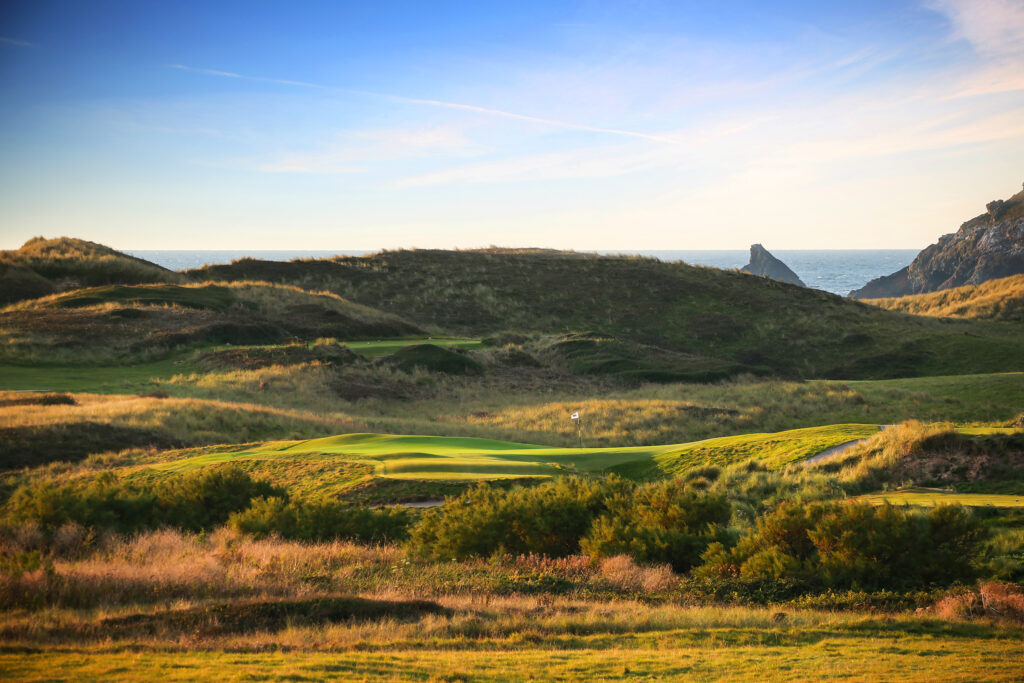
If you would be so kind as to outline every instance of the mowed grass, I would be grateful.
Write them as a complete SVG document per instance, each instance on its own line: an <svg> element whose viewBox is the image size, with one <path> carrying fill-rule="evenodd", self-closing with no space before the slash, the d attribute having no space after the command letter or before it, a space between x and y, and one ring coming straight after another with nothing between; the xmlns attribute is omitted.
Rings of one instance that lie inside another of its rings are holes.
<svg viewBox="0 0 1024 683"><path fill-rule="evenodd" d="M941 504L954 504L973 507L1024 508L1024 495L975 493L965 493L938 491L917 488L868 494L858 497L863 501L879 505L887 503L895 505L928 506L933 506Z"/></svg>
<svg viewBox="0 0 1024 683"><path fill-rule="evenodd" d="M483 346L483 342L477 339L446 337L431 337L427 338L403 339L387 339L375 341L355 341L343 342L344 345L368 359L394 352L405 347L422 344L429 344L446 348L479 348Z"/></svg>
<svg viewBox="0 0 1024 683"><path fill-rule="evenodd" d="M171 358L162 360L134 365L112 366L24 366L0 365L0 391L55 391L109 394L114 393L134 393L169 389L162 380L168 380L176 375L196 370L195 366L184 358Z"/></svg>
<svg viewBox="0 0 1024 683"><path fill-rule="evenodd" d="M303 462L343 461L370 464L376 477L425 480L481 480L538 477L546 478L571 473L581 474L615 472L628 476L647 477L677 473L693 467L709 464L721 465L756 459L773 468L779 468L837 445L878 432L878 425L831 425L772 434L757 434L708 440L691 444L602 448L561 448L464 437L402 436L371 434L351 434L300 441L276 441L236 451L220 448L214 451L155 465L157 471L182 472L222 463L260 463Z"/></svg>
<svg viewBox="0 0 1024 683"><path fill-rule="evenodd" d="M0 654L0 670L9 681L73 681L312 680L401 681L651 680L800 681L834 679L865 681L1020 681L1024 643L1012 634L999 635L975 628L976 635L956 634L955 629L936 627L934 633L909 634L898 628L890 632L858 633L856 627L832 631L781 627L764 631L759 644L729 645L734 629L700 629L695 636L675 629L568 637L547 644L545 637L516 632L499 639L457 639L437 647L415 642L367 650L361 647L334 652L283 651L257 652L208 650L169 652L156 650L82 649Z"/></svg>

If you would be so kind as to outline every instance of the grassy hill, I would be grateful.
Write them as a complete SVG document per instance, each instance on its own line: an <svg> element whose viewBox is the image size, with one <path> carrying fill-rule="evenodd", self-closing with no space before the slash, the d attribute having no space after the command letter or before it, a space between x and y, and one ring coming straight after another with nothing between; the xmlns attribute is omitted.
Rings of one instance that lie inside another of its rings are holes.
<svg viewBox="0 0 1024 683"><path fill-rule="evenodd" d="M275 438L305 438L347 430L367 429L365 425L342 414L326 415L234 402L169 397L158 393L147 395L109 395L0 392L0 470L41 465L56 461L75 462L91 456L120 453L129 449L167 448L253 441ZM113 462L125 462L124 458L115 457Z"/></svg>
<svg viewBox="0 0 1024 683"><path fill-rule="evenodd" d="M0 308L0 339L4 342L0 358L9 362L98 362L164 355L169 349L224 344L256 344L279 343L292 337L340 337L348 339L371 339L422 334L422 330L394 315L381 312L328 293L313 294L294 287L255 282L232 283L109 285L77 289Z"/></svg>
<svg viewBox="0 0 1024 683"><path fill-rule="evenodd" d="M480 438L354 433L299 440L278 440L208 446L107 458L106 463L117 477L136 482L153 482L187 473L234 465L295 495L381 501L437 498L479 481L518 483L571 475L601 476L613 473L632 479L646 481L678 477L753 462L769 471L780 471L842 444L861 442L829 460L814 464L815 473L826 473L856 492L877 490L885 483L908 481L930 486L953 486L961 493L1020 495L1021 432L1010 428L958 428L907 423L882 431L875 424L842 424L713 438L689 443L623 447L553 447ZM112 425L207 442L223 434L254 436L288 432L317 433L342 422L302 413L269 410L217 402L190 401L185 408L167 406L165 413L151 398L123 397L89 398L79 410L86 415L106 411ZM96 471L86 466L77 476L95 477ZM58 421L36 418L39 428ZM34 476L51 476L42 468ZM41 416L56 412L39 408Z"/></svg>
<svg viewBox="0 0 1024 683"><path fill-rule="evenodd" d="M892 298L868 299L867 303L891 310L922 316L967 318L1024 322L1024 273L1012 276L988 281L978 285L967 285L936 292Z"/></svg>
<svg viewBox="0 0 1024 683"><path fill-rule="evenodd" d="M270 262L247 259L188 272L192 278L227 280L260 279L331 291L352 300L395 313L418 324L470 336L491 335L505 331L551 334L584 333L584 337L644 347L626 354L641 365L664 352L686 354L685 372L697 377L705 370L714 378L746 372L766 372L805 377L876 378L1022 369L1024 358L1020 327L977 321L951 321L905 316L827 293L734 272L633 257L604 257L571 253L412 250L383 252L365 257ZM585 350L572 359L578 365L589 352ZM602 356L609 348L591 350Z"/></svg>
<svg viewBox="0 0 1024 683"><path fill-rule="evenodd" d="M164 282L171 283L185 281L181 275L145 260L130 256L98 243L67 237L48 239L38 237L28 241L20 249L0 251L0 305L83 287L113 284L131 284Z"/></svg>

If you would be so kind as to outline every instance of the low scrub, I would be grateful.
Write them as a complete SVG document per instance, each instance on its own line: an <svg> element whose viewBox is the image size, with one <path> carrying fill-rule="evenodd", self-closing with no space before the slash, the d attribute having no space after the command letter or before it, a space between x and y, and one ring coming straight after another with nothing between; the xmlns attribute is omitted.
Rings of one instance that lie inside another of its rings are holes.
<svg viewBox="0 0 1024 683"><path fill-rule="evenodd" d="M380 509L359 508L332 501L289 501L281 497L255 499L250 507L231 516L230 523L236 530L251 534L257 538L263 538L275 534L290 540L318 541L341 539L368 543L405 540L412 517L409 511L399 507Z"/></svg>
<svg viewBox="0 0 1024 683"><path fill-rule="evenodd" d="M74 483L55 484L49 481L41 481L19 487L4 507L4 520L11 525L34 524L50 534L72 522L86 527L131 532L164 526L190 530L208 529L226 522L231 513L246 509L254 498L281 495L281 491L262 481L255 481L245 472L230 466L168 478L155 485L134 485L121 482L111 473L105 473L88 484Z"/></svg>
<svg viewBox="0 0 1024 683"><path fill-rule="evenodd" d="M453 612L435 602L423 600L388 600L351 597L324 597L315 599L222 603L185 609L107 618L98 622L95 629L107 637L137 636L141 634L180 633L184 632L203 636L260 631L276 631L293 626L369 620L415 620L427 615L449 615Z"/></svg>
<svg viewBox="0 0 1024 683"><path fill-rule="evenodd" d="M755 530L741 539L733 549L719 542L709 547L699 573L705 576L736 577L747 579L792 579L823 587L864 590L916 588L945 585L973 579L984 539L984 527L965 508L953 506L938 506L926 512L893 507L862 504L815 503L808 505L784 505L757 521Z"/></svg>
<svg viewBox="0 0 1024 683"><path fill-rule="evenodd" d="M731 505L725 497L690 488L683 481L673 480L641 487L627 495L620 494L610 498L606 505L607 510L594 521L589 533L582 539L581 548L593 558L605 558L626 553L641 563L650 564L668 563L675 572L686 572L697 564L710 543L729 540L726 527L731 516Z"/></svg>
<svg viewBox="0 0 1024 683"><path fill-rule="evenodd" d="M976 589L960 592L943 598L934 605L933 610L937 616L947 619L964 620L985 617L998 621L1024 626L1024 592L1019 585L987 581L980 583Z"/></svg>
<svg viewBox="0 0 1024 683"><path fill-rule="evenodd" d="M454 499L449 499L443 507L427 513L411 531L410 546L417 554L438 559L454 559L508 553L517 554L538 554L560 557L578 553L581 539L589 532L594 518L607 510L607 500L616 493L626 494L633 488L632 484L616 477L598 481L570 477L531 488L516 487L508 491L482 484Z"/></svg>

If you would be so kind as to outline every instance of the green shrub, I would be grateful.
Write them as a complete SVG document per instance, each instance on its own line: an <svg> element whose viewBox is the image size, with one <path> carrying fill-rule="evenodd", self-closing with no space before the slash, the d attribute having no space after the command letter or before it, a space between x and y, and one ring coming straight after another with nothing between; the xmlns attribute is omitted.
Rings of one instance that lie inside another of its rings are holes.
<svg viewBox="0 0 1024 683"><path fill-rule="evenodd" d="M587 534L594 518L606 510L606 500L614 494L623 495L633 489L634 485L615 476L599 481L570 477L530 488L517 487L506 492L483 483L456 498L448 500L444 506L426 514L411 531L410 547L419 554L440 559L461 559L473 556L489 556L496 553L535 554L559 557L579 552L581 538Z"/></svg>
<svg viewBox="0 0 1024 683"><path fill-rule="evenodd" d="M230 524L235 528L260 538L275 533L287 539L313 541L344 539L365 542L382 542L402 540L408 536L408 530L412 517L409 511L399 507L380 509L355 508L331 501L289 501L281 497L256 498L250 507L231 515Z"/></svg>
<svg viewBox="0 0 1024 683"><path fill-rule="evenodd" d="M832 588L864 590L901 589L948 585L973 578L975 561L979 560L985 533L984 528L966 509L958 506L938 506L926 512L888 506L877 507L865 504L833 504L816 503L807 505L783 505L757 521L756 528L731 549L720 543L710 545L699 573L707 577L739 577L746 580L769 579L792 579Z"/></svg>
<svg viewBox="0 0 1024 683"><path fill-rule="evenodd" d="M5 517L11 522L22 524L35 522L49 534L66 523L73 522L86 527L111 529L124 533L162 526L167 526L196 531L225 523L231 513L248 507L252 498L281 494L280 490L265 482L255 481L245 472L232 466L173 477L154 486L138 486L122 482L111 473L104 473L88 484L68 483L59 486L46 481L18 487L5 507Z"/></svg>
<svg viewBox="0 0 1024 683"><path fill-rule="evenodd" d="M160 523L188 530L198 530L222 524L227 521L232 512L246 509L254 498L284 493L266 482L253 480L249 474L237 467L225 467L211 470L192 473L163 482L154 489L157 499L157 516Z"/></svg>
<svg viewBox="0 0 1024 683"><path fill-rule="evenodd" d="M731 505L724 496L709 494L688 486L685 482L674 480L641 487L631 496L617 496L608 501L608 510L595 521L589 535L581 541L583 550L594 559L627 554L642 563L669 563L676 572L686 572L696 565L711 542L728 538L725 527L731 516Z"/></svg>
<svg viewBox="0 0 1024 683"><path fill-rule="evenodd" d="M59 485L46 481L21 486L12 495L5 507L7 520L16 524L37 523L46 533L51 533L64 524L72 521L87 527L107 528L126 533L154 526L156 497L152 492L124 485L110 473L105 473L88 485L72 484Z"/></svg>

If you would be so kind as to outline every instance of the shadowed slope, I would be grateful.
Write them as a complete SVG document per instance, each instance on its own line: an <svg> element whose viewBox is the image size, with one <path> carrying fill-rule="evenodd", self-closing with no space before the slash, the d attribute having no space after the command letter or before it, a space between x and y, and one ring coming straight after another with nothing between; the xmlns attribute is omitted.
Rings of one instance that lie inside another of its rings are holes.
<svg viewBox="0 0 1024 683"><path fill-rule="evenodd" d="M465 335L482 335L507 330L560 334L591 329L596 338L617 339L705 359L708 372L768 371L795 376L873 378L1018 369L1024 358L1017 333L976 321L945 322L901 316L827 293L726 271L642 258L552 254L416 250L385 252L363 257L292 261L288 263L247 260L188 272L192 277L230 280L255 278L313 286L387 310L424 325L431 324ZM694 366L688 371L698 376L702 368Z"/></svg>

